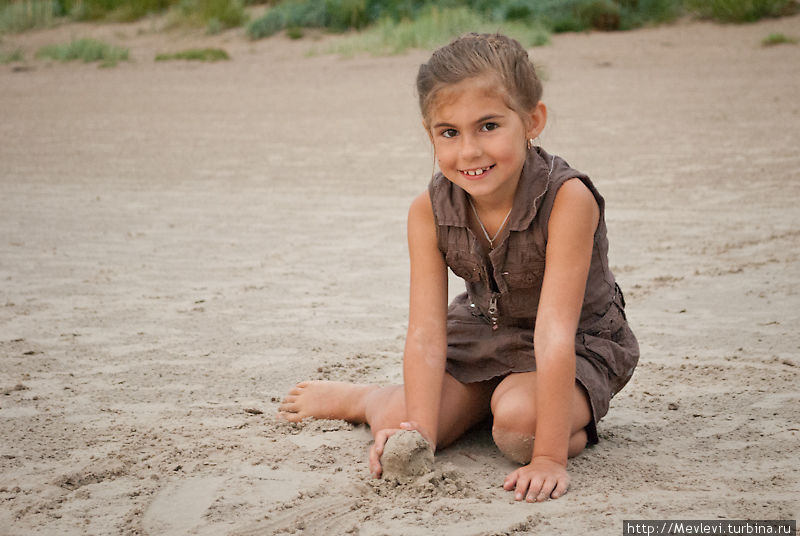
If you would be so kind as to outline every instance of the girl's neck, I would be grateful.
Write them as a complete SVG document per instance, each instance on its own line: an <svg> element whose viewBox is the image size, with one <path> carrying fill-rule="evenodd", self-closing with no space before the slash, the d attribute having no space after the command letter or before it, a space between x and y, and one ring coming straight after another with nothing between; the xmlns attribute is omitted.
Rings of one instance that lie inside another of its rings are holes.
<svg viewBox="0 0 800 536"><path fill-rule="evenodd" d="M512 185L513 189L510 193L497 191L495 195L488 196L468 197L471 208L470 212L474 219L471 226L474 233L489 251L497 247L506 232L514 201L519 179Z"/></svg>
<svg viewBox="0 0 800 536"><path fill-rule="evenodd" d="M491 195L479 196L470 196L471 201L474 206L483 219L484 216L488 218L493 215L500 214L504 215L512 208L516 194L517 188L520 181L519 178L511 183L507 184L503 190L495 192Z"/></svg>
<svg viewBox="0 0 800 536"><path fill-rule="evenodd" d="M493 215L502 213L503 215L510 210L513 205L513 197L506 200L488 200L484 198L478 198L469 196L472 204L481 216L481 218L491 218Z"/></svg>
<svg viewBox="0 0 800 536"><path fill-rule="evenodd" d="M486 244L491 252L496 247L505 228L511 213L512 208L509 208L502 220L498 224L493 213L491 223L484 224L483 220L478 212L470 197L469 202L474 217L481 234L477 233L475 229L472 230L479 238L482 234ZM472 227L474 228L474 223Z"/></svg>

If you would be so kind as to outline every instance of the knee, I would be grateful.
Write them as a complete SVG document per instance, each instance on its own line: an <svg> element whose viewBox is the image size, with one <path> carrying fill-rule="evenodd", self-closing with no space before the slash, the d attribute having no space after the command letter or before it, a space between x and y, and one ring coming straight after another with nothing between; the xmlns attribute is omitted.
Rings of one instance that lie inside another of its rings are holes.
<svg viewBox="0 0 800 536"><path fill-rule="evenodd" d="M523 465L530 463L532 457L534 442L534 436L531 434L520 433L499 428L493 427L492 433L494 441L499 450L506 458Z"/></svg>
<svg viewBox="0 0 800 536"><path fill-rule="evenodd" d="M525 464L530 462L533 450L535 428L536 424L534 408L532 401L526 401L526 397L513 396L510 392L508 396L504 396L492 401L493 422L492 433L495 444L504 456L518 463Z"/></svg>
<svg viewBox="0 0 800 536"><path fill-rule="evenodd" d="M511 391L505 393L501 396L492 397L491 408L493 419L493 430L500 432L507 432L521 434L533 435L536 426L535 409L535 400L530 396L526 396L518 391Z"/></svg>

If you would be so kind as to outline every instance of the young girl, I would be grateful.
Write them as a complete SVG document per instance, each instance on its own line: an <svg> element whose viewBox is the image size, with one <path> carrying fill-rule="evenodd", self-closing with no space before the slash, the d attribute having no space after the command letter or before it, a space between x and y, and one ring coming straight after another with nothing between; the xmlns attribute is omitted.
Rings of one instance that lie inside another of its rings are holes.
<svg viewBox="0 0 800 536"><path fill-rule="evenodd" d="M432 143L440 171L411 205L407 222L411 272L409 322L404 354L404 385L386 386L304 381L294 387L280 405L279 416L294 422L307 417L340 419L370 425L375 440L369 455L372 476L381 477L380 457L387 439L400 429L420 431L434 449L446 446L491 414L493 440L505 456L524 465L505 477L504 489L515 491L515 500L541 501L562 496L568 487L567 457L579 454L588 443L597 443L596 423L607 413L610 398L628 382L638 359L638 344L624 316L624 299L608 266L604 201L588 177L532 144L545 126L548 111L541 101L541 84L527 54L518 42L503 36L469 34L440 49L418 70L417 85L423 123ZM447 267L466 281L466 291L447 306Z"/></svg>

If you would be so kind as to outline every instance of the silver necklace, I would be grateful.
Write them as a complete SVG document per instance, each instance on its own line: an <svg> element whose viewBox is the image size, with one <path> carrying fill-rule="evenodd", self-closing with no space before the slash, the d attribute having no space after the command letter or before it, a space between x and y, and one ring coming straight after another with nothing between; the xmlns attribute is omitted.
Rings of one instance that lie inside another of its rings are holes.
<svg viewBox="0 0 800 536"><path fill-rule="evenodd" d="M480 218L474 205L471 198L468 198L469 203L476 218L485 237L489 243L490 249L494 249L494 240L496 240L504 227L511 213L512 208L509 210L494 236L490 237Z"/></svg>

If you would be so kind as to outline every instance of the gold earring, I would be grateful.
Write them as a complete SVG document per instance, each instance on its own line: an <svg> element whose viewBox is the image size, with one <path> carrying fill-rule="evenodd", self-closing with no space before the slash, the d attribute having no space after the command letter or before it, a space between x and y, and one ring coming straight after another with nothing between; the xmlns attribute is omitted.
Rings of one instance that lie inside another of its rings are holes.
<svg viewBox="0 0 800 536"><path fill-rule="evenodd" d="M526 146L528 150L530 150L534 147L535 141L535 139L533 138L529 138L527 141Z"/></svg>

